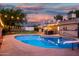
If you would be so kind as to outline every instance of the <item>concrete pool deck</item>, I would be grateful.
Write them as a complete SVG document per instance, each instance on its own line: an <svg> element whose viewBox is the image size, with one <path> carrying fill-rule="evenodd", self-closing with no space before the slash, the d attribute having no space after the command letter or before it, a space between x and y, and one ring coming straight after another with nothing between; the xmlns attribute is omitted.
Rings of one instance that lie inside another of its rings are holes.
<svg viewBox="0 0 79 59"><path fill-rule="evenodd" d="M23 34L18 34L14 35L8 35L4 36L2 45L0 49L0 56L79 56L79 49L71 50L73 49L68 49L62 48L64 49L60 49L56 48L58 49L54 48L44 48L33 46L32 46L28 44L23 43L15 39L15 36L21 35Z"/></svg>

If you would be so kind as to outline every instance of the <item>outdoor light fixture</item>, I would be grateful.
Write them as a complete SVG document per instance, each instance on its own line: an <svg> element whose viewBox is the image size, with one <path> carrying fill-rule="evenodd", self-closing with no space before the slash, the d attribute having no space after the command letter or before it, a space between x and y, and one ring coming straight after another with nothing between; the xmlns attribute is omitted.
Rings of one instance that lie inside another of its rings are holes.
<svg viewBox="0 0 79 59"><path fill-rule="evenodd" d="M17 19L20 19L18 16Z"/></svg>
<svg viewBox="0 0 79 59"><path fill-rule="evenodd" d="M44 30L47 30L49 28L45 27L44 26Z"/></svg>
<svg viewBox="0 0 79 59"><path fill-rule="evenodd" d="M59 25L57 29L59 31L60 30L59 27Z"/></svg>
<svg viewBox="0 0 79 59"><path fill-rule="evenodd" d="M3 27L4 27L4 25L1 19L1 15L3 14L0 14L0 22Z"/></svg>
<svg viewBox="0 0 79 59"><path fill-rule="evenodd" d="M4 27L4 25L1 19L1 16L0 18L0 22L3 27Z"/></svg>
<svg viewBox="0 0 79 59"><path fill-rule="evenodd" d="M12 19L15 17L11 16Z"/></svg>
<svg viewBox="0 0 79 59"><path fill-rule="evenodd" d="M49 31L53 29L51 27L47 27Z"/></svg>

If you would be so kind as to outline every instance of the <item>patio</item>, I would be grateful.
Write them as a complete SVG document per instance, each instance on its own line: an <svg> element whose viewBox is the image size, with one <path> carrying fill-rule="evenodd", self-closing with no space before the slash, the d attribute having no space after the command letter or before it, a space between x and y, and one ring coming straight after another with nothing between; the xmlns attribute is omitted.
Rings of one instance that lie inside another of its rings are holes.
<svg viewBox="0 0 79 59"><path fill-rule="evenodd" d="M4 36L2 45L0 51L0 55L3 56L78 56L79 54L79 50L77 49L74 50L70 49L60 49L56 48L58 49L54 48L49 48L51 49L47 48L44 48L32 46L21 42L16 40L14 36L19 35L21 34L17 34L15 35L8 35ZM22 33L21 35L23 35Z"/></svg>

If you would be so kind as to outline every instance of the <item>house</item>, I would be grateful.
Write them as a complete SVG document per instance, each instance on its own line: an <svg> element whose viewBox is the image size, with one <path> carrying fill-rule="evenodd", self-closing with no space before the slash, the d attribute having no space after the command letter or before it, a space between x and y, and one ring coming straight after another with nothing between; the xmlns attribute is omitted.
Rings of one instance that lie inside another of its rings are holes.
<svg viewBox="0 0 79 59"><path fill-rule="evenodd" d="M41 26L39 26L39 32L43 32L45 34L57 34L58 32L58 24L56 24L52 23L54 24L49 24Z"/></svg>
<svg viewBox="0 0 79 59"><path fill-rule="evenodd" d="M35 30L35 26L36 28L39 24L39 22L27 22L27 23L23 25L22 29L26 31L34 31Z"/></svg>
<svg viewBox="0 0 79 59"><path fill-rule="evenodd" d="M79 19L75 19L73 20L69 20L63 21L59 23L59 34L62 35L68 36L71 37L69 36L74 37L79 37Z"/></svg>

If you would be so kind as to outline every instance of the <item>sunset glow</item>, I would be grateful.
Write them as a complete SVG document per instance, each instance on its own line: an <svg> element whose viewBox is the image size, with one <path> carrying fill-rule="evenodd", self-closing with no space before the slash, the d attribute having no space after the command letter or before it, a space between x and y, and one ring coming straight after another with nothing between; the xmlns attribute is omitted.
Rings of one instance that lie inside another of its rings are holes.
<svg viewBox="0 0 79 59"><path fill-rule="evenodd" d="M27 17L28 21L37 22L39 22L43 20L48 20L53 19L53 16L52 15L40 14L29 14Z"/></svg>

